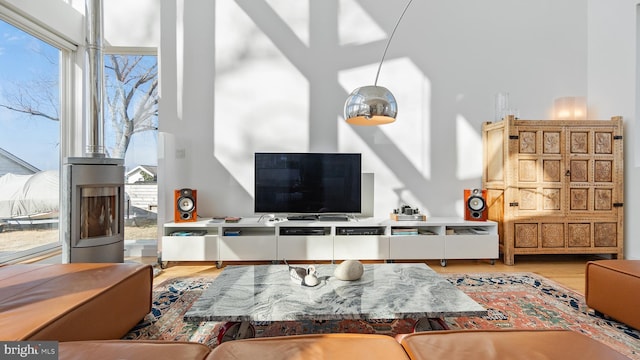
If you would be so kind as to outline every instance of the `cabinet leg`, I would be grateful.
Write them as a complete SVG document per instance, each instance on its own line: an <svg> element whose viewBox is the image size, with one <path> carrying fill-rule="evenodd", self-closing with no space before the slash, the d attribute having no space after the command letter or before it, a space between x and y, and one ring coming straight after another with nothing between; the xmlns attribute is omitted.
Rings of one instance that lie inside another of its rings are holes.
<svg viewBox="0 0 640 360"><path fill-rule="evenodd" d="M447 260L446 259L442 259L440 260L440 264L442 267L446 267L447 263Z"/></svg>
<svg viewBox="0 0 640 360"><path fill-rule="evenodd" d="M218 269L222 268L223 262L221 261L217 261L216 264L216 268Z"/></svg>
<svg viewBox="0 0 640 360"><path fill-rule="evenodd" d="M495 259L490 259L490 263L491 265L495 265Z"/></svg>
<svg viewBox="0 0 640 360"><path fill-rule="evenodd" d="M505 252L504 257L504 261L505 265L514 265L514 256L513 254L507 255Z"/></svg>

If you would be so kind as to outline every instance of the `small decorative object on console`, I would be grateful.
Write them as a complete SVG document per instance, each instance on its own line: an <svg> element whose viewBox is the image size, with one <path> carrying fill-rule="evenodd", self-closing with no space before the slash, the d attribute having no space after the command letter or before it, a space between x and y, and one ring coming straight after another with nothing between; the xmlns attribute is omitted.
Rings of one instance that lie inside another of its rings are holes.
<svg viewBox="0 0 640 360"><path fill-rule="evenodd" d="M334 275L338 280L352 281L360 279L364 272L364 268L362 263L357 260L345 260L336 267L334 271Z"/></svg>
<svg viewBox="0 0 640 360"><path fill-rule="evenodd" d="M419 208L413 208L407 205L403 205L400 209L394 209L390 216L391 220L398 221L426 221L426 216L420 213Z"/></svg>

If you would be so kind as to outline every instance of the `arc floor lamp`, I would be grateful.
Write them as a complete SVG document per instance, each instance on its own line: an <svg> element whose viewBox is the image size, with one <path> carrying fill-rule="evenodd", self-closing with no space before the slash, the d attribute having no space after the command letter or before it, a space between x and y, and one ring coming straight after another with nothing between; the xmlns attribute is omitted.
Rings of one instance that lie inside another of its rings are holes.
<svg viewBox="0 0 640 360"><path fill-rule="evenodd" d="M379 74L388 49L396 30L409 6L413 0L409 0L395 25L386 45L379 65L377 71L374 84L357 88L350 94L345 103L344 112L345 119L347 123L355 125L373 126L391 123L395 121L398 111L396 99L393 95L387 88L377 85Z"/></svg>

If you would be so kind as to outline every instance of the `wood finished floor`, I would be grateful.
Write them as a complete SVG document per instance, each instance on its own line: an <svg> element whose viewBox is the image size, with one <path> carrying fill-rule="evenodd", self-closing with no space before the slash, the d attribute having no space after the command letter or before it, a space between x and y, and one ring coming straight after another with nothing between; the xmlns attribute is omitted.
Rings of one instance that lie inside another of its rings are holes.
<svg viewBox="0 0 640 360"><path fill-rule="evenodd" d="M587 261L600 259L596 256L582 255L547 255L543 256L533 255L515 257L515 265L509 266L499 260L492 266L488 260L448 260L446 268L441 266L439 261L426 261L424 262L438 273L474 273L507 272L531 272L541 275L577 292L584 294L585 284L585 266ZM217 268L215 262L171 262L153 281L157 284L170 278L195 276L216 277L222 270ZM129 261L140 261L146 263L156 263L156 258L128 258ZM232 264L268 264L271 262L230 262L223 263L223 267Z"/></svg>

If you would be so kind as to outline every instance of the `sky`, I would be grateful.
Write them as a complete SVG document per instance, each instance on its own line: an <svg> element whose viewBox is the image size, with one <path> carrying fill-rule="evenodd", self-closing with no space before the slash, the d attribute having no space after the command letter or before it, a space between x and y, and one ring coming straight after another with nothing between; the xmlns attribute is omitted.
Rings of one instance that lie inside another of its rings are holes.
<svg viewBox="0 0 640 360"><path fill-rule="evenodd" d="M17 94L17 88L28 89L28 95L37 97L44 95L42 80L57 80L59 72L59 50L5 22L0 19L0 104L11 104L11 98ZM60 158L60 122L36 116L27 115L0 107L0 147L41 170L59 170ZM130 169L138 165L157 165L157 139L154 133L148 132L133 137L125 161L126 167ZM55 109L41 105L37 109L47 113L55 113ZM56 81L52 87L57 103L58 89ZM105 138L105 145L109 146L109 138ZM110 133L105 124L105 134Z"/></svg>
<svg viewBox="0 0 640 360"><path fill-rule="evenodd" d="M0 103L7 104L12 93L15 94L15 87L36 79L56 77L58 72L58 50L10 25L0 20ZM27 116L4 108L0 108L0 147L42 170L58 169L59 160L59 126L58 122L38 117ZM52 58L56 63L51 63Z"/></svg>

